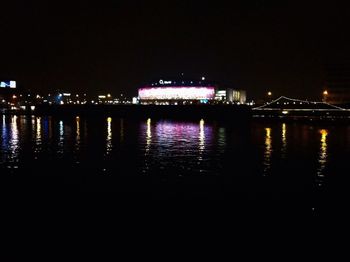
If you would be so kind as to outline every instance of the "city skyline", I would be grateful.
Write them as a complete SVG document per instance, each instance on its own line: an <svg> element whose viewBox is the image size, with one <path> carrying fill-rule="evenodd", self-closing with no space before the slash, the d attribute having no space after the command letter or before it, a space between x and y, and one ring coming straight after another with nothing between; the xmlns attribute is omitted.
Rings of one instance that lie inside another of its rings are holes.
<svg viewBox="0 0 350 262"><path fill-rule="evenodd" d="M228 236L230 228L271 228L263 221L283 221L282 216L301 218L320 218L324 215L336 216L347 212L349 186L350 120L350 5L337 0L327 2L291 0L276 1L260 0L205 1L189 0L157 0L137 1L123 0L89 1L5 0L1 2L0 35L0 183L4 201L3 207L6 250L13 256L29 253L21 245L35 244L28 255L55 257L68 248L52 244L49 236L59 239L55 231L65 232L64 241L81 227L87 236L96 231L119 237L120 227L128 231L127 245L137 251L132 240L139 240L131 229L161 229L164 234L173 238L172 230L183 229L182 238L195 242L191 235L205 236L209 232L221 232ZM61 250L48 254L36 237ZM251 224L247 227L232 221L240 217ZM321 232L328 228L326 224L316 229ZM158 253L157 245L153 245L151 252ZM142 234L151 240L153 235ZM79 220L75 213L82 214Z"/></svg>
<svg viewBox="0 0 350 262"><path fill-rule="evenodd" d="M155 78L179 75L183 72L190 77L200 77L205 75L208 80L220 81L226 85L232 84L234 88L245 89L251 98L260 98L271 90L276 96L284 95L302 98L316 99L321 97L325 80L324 64L342 62L349 54L346 47L350 40L345 33L348 7L337 3L329 4L307 4L296 1L287 1L282 4L269 4L265 1L257 1L239 1L224 3L176 2L148 1L144 3L129 3L122 1L115 3L90 5L79 1L74 4L51 5L40 1L35 4L14 2L4 4L4 18L1 22L1 34L6 37L6 41L2 41L2 60L7 62L0 64L0 79L16 79L18 83L34 92L45 92L58 89L95 94L110 92L117 94L123 93L132 98L143 83Z"/></svg>

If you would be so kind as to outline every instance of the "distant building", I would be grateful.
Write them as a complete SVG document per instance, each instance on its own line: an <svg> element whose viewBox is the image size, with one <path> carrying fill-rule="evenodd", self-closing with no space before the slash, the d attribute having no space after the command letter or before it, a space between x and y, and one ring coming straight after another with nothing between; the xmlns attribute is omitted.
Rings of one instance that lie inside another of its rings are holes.
<svg viewBox="0 0 350 262"><path fill-rule="evenodd" d="M10 81L4 81L0 80L0 105L4 106L15 105L17 102L18 100L17 96L18 98L17 91L18 93L17 86L17 82L12 80Z"/></svg>
<svg viewBox="0 0 350 262"><path fill-rule="evenodd" d="M142 104L157 104L161 105L180 104L218 104L225 103L223 104L237 103L246 104L246 91L227 88L218 88L220 87L217 83L206 81L204 77L199 80L169 79L165 80L161 79L145 85L138 90L138 102Z"/></svg>
<svg viewBox="0 0 350 262"><path fill-rule="evenodd" d="M215 94L215 100L218 101L222 101L226 102L227 94L226 90L217 90Z"/></svg>
<svg viewBox="0 0 350 262"><path fill-rule="evenodd" d="M0 88L5 89L16 89L17 86L16 81L0 81Z"/></svg>
<svg viewBox="0 0 350 262"><path fill-rule="evenodd" d="M245 90L241 90L227 89L227 101L230 102L239 102L237 103L245 104L246 102L246 92Z"/></svg>
<svg viewBox="0 0 350 262"><path fill-rule="evenodd" d="M86 94L79 94L75 93L65 92L61 90L56 90L55 92L51 93L46 96L37 96L38 99L36 100L37 104L38 102L48 104L64 105L67 104L86 104L87 102L87 98Z"/></svg>
<svg viewBox="0 0 350 262"><path fill-rule="evenodd" d="M180 80L168 79L165 80L161 79L159 80L148 84L142 87L138 90L138 97L141 104L181 104L204 103L209 103L215 99L216 84L203 80L186 80L178 79Z"/></svg>
<svg viewBox="0 0 350 262"><path fill-rule="evenodd" d="M328 64L326 67L326 84L325 89L323 95L323 101L333 104L345 104L350 103L350 62L342 62L344 63Z"/></svg>
<svg viewBox="0 0 350 262"><path fill-rule="evenodd" d="M246 91L244 90L236 90L229 88L230 89L222 90L217 90L215 95L215 99L216 101L220 101L232 103L236 103L245 104L246 102Z"/></svg>

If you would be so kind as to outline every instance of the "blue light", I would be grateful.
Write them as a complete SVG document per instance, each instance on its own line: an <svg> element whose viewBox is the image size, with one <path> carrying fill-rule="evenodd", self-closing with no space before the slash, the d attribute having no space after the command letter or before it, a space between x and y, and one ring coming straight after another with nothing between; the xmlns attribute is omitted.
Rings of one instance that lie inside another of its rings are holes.
<svg viewBox="0 0 350 262"><path fill-rule="evenodd" d="M3 88L16 88L16 81L1 81L0 83L0 87Z"/></svg>
<svg viewBox="0 0 350 262"><path fill-rule="evenodd" d="M56 103L60 103L62 99L63 95L61 94L57 94L59 95L55 96L55 101Z"/></svg>

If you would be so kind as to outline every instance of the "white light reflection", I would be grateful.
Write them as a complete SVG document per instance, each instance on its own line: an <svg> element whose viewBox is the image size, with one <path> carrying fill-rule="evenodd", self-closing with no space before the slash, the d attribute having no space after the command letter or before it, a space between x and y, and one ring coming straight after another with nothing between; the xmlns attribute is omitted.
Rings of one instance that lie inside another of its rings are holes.
<svg viewBox="0 0 350 262"><path fill-rule="evenodd" d="M149 170L149 161L150 151L152 140L151 122L151 119L149 118L147 119L146 130L146 135L145 154L145 158L144 167L142 171L146 175Z"/></svg>
<svg viewBox="0 0 350 262"><path fill-rule="evenodd" d="M322 129L321 131L320 129L321 139L321 143L318 161L319 165L319 167L317 171L317 177L316 182L318 187L322 187L323 185L325 174L324 175L324 170L326 166L327 162L327 155L328 157L327 148L327 141L328 131L324 129Z"/></svg>
<svg viewBox="0 0 350 262"><path fill-rule="evenodd" d="M152 140L151 124L151 120L149 117L147 120L146 140L146 153L148 153L150 149Z"/></svg>
<svg viewBox="0 0 350 262"><path fill-rule="evenodd" d="M263 174L266 175L268 174L271 168L271 167L272 146L271 129L272 128L265 128L265 145L264 160L263 164L264 166L264 170Z"/></svg>
<svg viewBox="0 0 350 262"><path fill-rule="evenodd" d="M205 135L204 128L205 123L203 119L201 119L199 125L199 160L202 160L202 155L205 148Z"/></svg>
<svg viewBox="0 0 350 262"><path fill-rule="evenodd" d="M41 121L41 117L37 117L36 119L36 123L35 127L36 131L35 138L35 148L34 152L37 153L39 153L41 150L42 140L42 136ZM35 158L37 158L36 156Z"/></svg>
<svg viewBox="0 0 350 262"><path fill-rule="evenodd" d="M63 154L64 150L63 146L64 142L64 125L62 120L60 121L59 122L59 135L58 152L59 154Z"/></svg>
<svg viewBox="0 0 350 262"><path fill-rule="evenodd" d="M11 119L11 136L9 148L9 158L10 162L18 162L18 158L19 142L19 135L17 121L17 117L15 114ZM17 168L18 166L16 165L13 167Z"/></svg>
<svg viewBox="0 0 350 262"><path fill-rule="evenodd" d="M31 129L32 135L32 139L35 143L36 135L36 118L33 114L31 117Z"/></svg>
<svg viewBox="0 0 350 262"><path fill-rule="evenodd" d="M111 128L112 119L113 118L109 117L107 119L107 130L106 147L106 153L108 156L112 150L112 126Z"/></svg>

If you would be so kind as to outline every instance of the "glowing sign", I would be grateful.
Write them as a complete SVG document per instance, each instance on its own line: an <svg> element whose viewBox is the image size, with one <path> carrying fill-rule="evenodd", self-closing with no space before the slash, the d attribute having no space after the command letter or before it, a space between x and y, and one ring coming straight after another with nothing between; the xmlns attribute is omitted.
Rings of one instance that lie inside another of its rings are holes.
<svg viewBox="0 0 350 262"><path fill-rule="evenodd" d="M159 80L159 83L163 85L164 84L172 84L172 81L169 81Z"/></svg>
<svg viewBox="0 0 350 262"><path fill-rule="evenodd" d="M139 98L142 100L191 100L214 99L215 95L215 87L168 87L152 88L146 87L139 89Z"/></svg>
<svg viewBox="0 0 350 262"><path fill-rule="evenodd" d="M16 88L16 81L1 81L0 83L0 87L3 88Z"/></svg>

